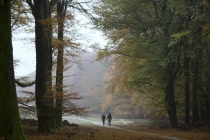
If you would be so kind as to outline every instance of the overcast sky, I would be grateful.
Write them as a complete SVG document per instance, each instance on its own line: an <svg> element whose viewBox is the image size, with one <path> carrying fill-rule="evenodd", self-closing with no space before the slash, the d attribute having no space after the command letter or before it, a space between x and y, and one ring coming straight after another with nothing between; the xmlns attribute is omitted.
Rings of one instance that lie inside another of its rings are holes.
<svg viewBox="0 0 210 140"><path fill-rule="evenodd" d="M25 41L18 40L14 40L13 43L13 53L14 59L21 61L19 62L17 67L15 67L15 76L25 76L29 74L34 71L35 71L36 60L34 43ZM90 31L89 34L91 34L93 40L89 40L87 44L87 46L82 46L85 47L87 47L87 50L92 51L94 51L89 48L88 44L89 45L91 45L91 43L98 43L103 47L106 43L103 37L102 38L102 33L95 31L96 32ZM83 44L84 45L86 41L84 39Z"/></svg>
<svg viewBox="0 0 210 140"><path fill-rule="evenodd" d="M24 33L26 32L22 29L17 29L19 30L14 31L13 36L13 51L14 59L16 59L20 60L17 67L15 69L15 76L25 76L29 74L34 71L35 71L36 60L35 55L35 47L34 38L35 34L33 33ZM80 21L80 26L78 29L78 33L82 36L86 37L87 38L79 41L79 42L83 44L82 47L86 47L90 52L90 49L88 48L91 44L98 43L102 48L106 43L106 42L101 32L91 29L92 26L89 24L87 24L88 20L84 16L80 15L78 17L77 15L77 20Z"/></svg>

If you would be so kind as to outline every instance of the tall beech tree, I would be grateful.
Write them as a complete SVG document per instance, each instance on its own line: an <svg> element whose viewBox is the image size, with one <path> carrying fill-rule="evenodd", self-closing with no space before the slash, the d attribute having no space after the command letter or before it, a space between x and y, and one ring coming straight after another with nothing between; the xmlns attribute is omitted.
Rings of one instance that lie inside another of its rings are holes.
<svg viewBox="0 0 210 140"><path fill-rule="evenodd" d="M65 40L65 23L67 22L71 23L73 19L73 15L69 9L68 7L72 7L75 11L75 9L80 11L80 13L85 13L83 14L89 15L89 14L86 9L82 6L80 2L73 2L73 0L63 0L57 2L57 23L58 27L57 34L58 44L56 45L57 51L57 56L56 75L55 96L56 96L55 103L56 121L56 125L59 127L63 126L62 125L62 115L65 111L66 112L73 114L78 115L84 114L85 111L84 108L81 108L72 103L71 107L68 108L70 109L64 109L64 103L66 99L65 99L69 94L69 100L73 100L71 99L77 100L81 99L76 93L71 90L64 95L65 91L64 90L65 85L63 85L63 72L66 70L64 69L65 61L64 63L65 55L66 54L70 55L71 62L73 62L76 60L72 60L78 58L79 55L83 50L79 48L77 43L73 42L71 38L69 39L71 40ZM89 2L81 2L85 4ZM79 65L79 63L75 62L76 63Z"/></svg>
<svg viewBox="0 0 210 140"><path fill-rule="evenodd" d="M56 112L56 125L59 127L63 126L62 125L62 118L63 94L63 78L64 66L63 62L64 52L64 47L62 41L63 43L64 27L64 21L65 19L68 1L69 0L62 0L64 1L59 1L57 4L57 14L58 32L58 40L62 43L58 43L61 44L58 46L57 61L56 78L56 87L55 85L56 93L56 106L55 104Z"/></svg>
<svg viewBox="0 0 210 140"><path fill-rule="evenodd" d="M52 108L49 107L53 104L51 77L52 69L52 49L51 45L52 41L52 29L51 16L52 10L57 1L58 0L34 0L32 4L32 0L27 0L27 2L31 8L33 16L34 16L35 20L35 35L36 57L36 83L35 90L36 98L36 102L38 121L38 131L41 132L51 132L51 130L53 118Z"/></svg>
<svg viewBox="0 0 210 140"><path fill-rule="evenodd" d="M11 28L11 0L0 0L0 27L1 25L0 32L0 39L1 43L0 48L0 66L1 64L0 71L0 86L1 84L0 93L0 137L3 136L5 140L25 140L25 138L22 130L19 111L18 107L14 76L13 55L12 41Z"/></svg>

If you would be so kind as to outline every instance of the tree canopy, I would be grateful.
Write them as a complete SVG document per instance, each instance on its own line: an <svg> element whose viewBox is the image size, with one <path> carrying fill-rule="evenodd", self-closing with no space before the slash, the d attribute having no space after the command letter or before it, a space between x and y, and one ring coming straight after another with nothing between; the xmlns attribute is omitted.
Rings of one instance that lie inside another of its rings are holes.
<svg viewBox="0 0 210 140"><path fill-rule="evenodd" d="M96 28L101 29L110 41L108 45L102 50L98 52L98 58L100 59L109 56L114 56L111 63L115 73L113 79L114 83L112 87L116 89L126 90L127 92L134 93L152 92L154 97L160 93L165 94L164 100L162 100L170 120L171 125L175 127L177 126L177 112L178 102L181 97L179 93L180 90L178 85L182 84L185 90L181 90L182 94L185 95L185 101L180 101L185 103L185 110L189 110L190 98L190 85L198 87L200 84L195 84L195 80L191 80L192 76L196 76L196 72L194 69L198 68L194 63L198 63L205 66L205 68L210 67L204 64L203 58L207 56L202 54L210 49L208 40L210 34L206 32L209 28L208 26L209 22L208 17L209 9L207 8L209 3L206 1L184 1L162 0L158 1L154 0L134 0L130 1L122 0L118 1L108 0L100 1L99 5L95 6L95 11L98 15L98 19L95 20ZM204 77L200 77L204 67L199 67L199 70L197 80L205 79ZM208 110L208 106L202 108L206 111ZM209 91L204 95L209 97ZM197 100L198 96L193 96ZM193 104L203 104L197 102ZM184 116L189 115L189 111ZM181 80L185 77L185 81Z"/></svg>

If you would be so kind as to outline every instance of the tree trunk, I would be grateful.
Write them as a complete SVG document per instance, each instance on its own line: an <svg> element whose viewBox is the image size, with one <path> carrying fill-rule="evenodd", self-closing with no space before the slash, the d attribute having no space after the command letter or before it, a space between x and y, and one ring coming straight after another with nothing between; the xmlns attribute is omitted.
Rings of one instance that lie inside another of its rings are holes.
<svg viewBox="0 0 210 140"><path fill-rule="evenodd" d="M178 71L176 70L175 69L175 62L174 62L170 59L169 58L166 68L166 80L165 95L166 93L165 99L167 107L167 112L169 117L170 123L172 127L177 127L178 123L177 122L176 107L174 91L174 82L175 76ZM165 53L164 54L166 57L171 51L175 51L173 49L168 47L169 39L171 35L170 34L169 29L171 25L171 19L172 19L170 14L167 13L170 11L167 11L167 1L163 0L161 4L161 19L165 19L166 17L170 20L160 20L164 23L163 24L162 28L164 41L163 44Z"/></svg>
<svg viewBox="0 0 210 140"><path fill-rule="evenodd" d="M14 76L13 57L12 39L11 32L11 17L10 8L11 0L4 0L0 2L0 43L1 41L0 50L0 87L1 85L0 92L0 136L3 136L5 140L25 140L25 138L22 130L19 111L18 107Z"/></svg>
<svg viewBox="0 0 210 140"><path fill-rule="evenodd" d="M200 114L200 120L201 122L205 122L206 118L205 120L205 96L203 92L204 92L202 89L201 85L199 84L199 86L198 85L199 89L199 93L200 91L199 96L199 100ZM199 83L200 83L201 82L199 79Z"/></svg>
<svg viewBox="0 0 210 140"><path fill-rule="evenodd" d="M49 34L48 30L47 25L44 20L48 19L49 17L49 1L47 0L34 0L34 10L35 16L34 14L35 20L35 34L36 42L35 40L36 48L36 84L35 88L36 98L36 102L38 121L38 131L41 132L51 132L50 121L50 113L48 103L49 98L50 97L46 96L49 91L48 92L49 76L49 66L51 63L51 55L49 51L51 46L49 38Z"/></svg>
<svg viewBox="0 0 210 140"><path fill-rule="evenodd" d="M166 88L165 89L166 96L165 98L167 105L167 112L169 117L170 123L172 127L177 127L178 123L177 121L176 108L175 98L174 91L174 76L172 70L173 72L174 68L172 65L172 64L168 66L167 67L167 75L168 79Z"/></svg>
<svg viewBox="0 0 210 140"><path fill-rule="evenodd" d="M49 24L47 29L48 33L49 44L50 46L48 51L49 55L48 73L48 85L47 83L48 92L47 92L49 99L48 97L49 107L48 109L50 110L49 114L50 112L50 124L52 128L56 128L56 122L55 113L54 106L55 108L54 95L52 85L52 58L53 60L52 55L52 29L53 31L52 26L51 20L48 24ZM49 16L46 18L51 19L51 11L48 12ZM51 7L51 5L47 5L50 7Z"/></svg>
<svg viewBox="0 0 210 140"><path fill-rule="evenodd" d="M170 79L167 84L166 91L165 89L166 96L166 100L165 98L167 105L167 112L169 117L170 123L172 127L177 127L178 123L177 122L176 107L175 99L174 94L174 86L173 79Z"/></svg>
<svg viewBox="0 0 210 140"><path fill-rule="evenodd" d="M60 45L58 47L57 63L56 76L56 123L58 127L61 127L62 125L62 119L63 97L63 68L64 70L63 61L63 45L61 42ZM61 2L61 1L57 3L57 13L58 31L58 40L62 42L63 42L63 34L64 22L65 16L63 12L64 10L64 6ZM67 5L67 2L66 3Z"/></svg>
<svg viewBox="0 0 210 140"><path fill-rule="evenodd" d="M197 65L198 69L198 83L199 97L200 113L200 120L201 122L205 122L206 120L205 115L206 117L205 102L205 93L206 95L204 88L205 83L203 82L202 77L203 63L202 65L203 59L203 53L202 49L198 49L198 57L196 61L198 61L199 68ZM197 34L201 36L202 35L199 31Z"/></svg>
<svg viewBox="0 0 210 140"><path fill-rule="evenodd" d="M62 107L63 103L63 47L59 46L58 50L57 61L56 79L56 125L59 127L63 126L62 125L62 111L63 105Z"/></svg>
<svg viewBox="0 0 210 140"><path fill-rule="evenodd" d="M206 122L210 122L210 88L209 83L206 88L206 96L205 101L206 115ZM208 77L208 79L209 79L209 78Z"/></svg>
<svg viewBox="0 0 210 140"><path fill-rule="evenodd" d="M196 62L193 64L192 64L194 68L193 77L193 89L192 94L193 94L192 109L192 120L194 123L199 121L198 101L198 63L196 59Z"/></svg>
<svg viewBox="0 0 210 140"><path fill-rule="evenodd" d="M184 62L185 74L185 123L188 124L190 123L190 97L189 82L189 59L185 54L184 58Z"/></svg>
<svg viewBox="0 0 210 140"><path fill-rule="evenodd" d="M55 112L54 108L55 106L53 91L52 84L52 45L51 47L52 41L52 30L51 26L52 28L51 24L50 27L48 31L49 39L50 46L48 51L49 55L48 73L48 78L47 82L48 80L47 89L47 93L46 93L49 98L47 98L48 106L50 118L50 122L51 128L56 128Z"/></svg>
<svg viewBox="0 0 210 140"><path fill-rule="evenodd" d="M204 103L202 98L202 101L200 103L200 120L201 122L205 122L205 116Z"/></svg>

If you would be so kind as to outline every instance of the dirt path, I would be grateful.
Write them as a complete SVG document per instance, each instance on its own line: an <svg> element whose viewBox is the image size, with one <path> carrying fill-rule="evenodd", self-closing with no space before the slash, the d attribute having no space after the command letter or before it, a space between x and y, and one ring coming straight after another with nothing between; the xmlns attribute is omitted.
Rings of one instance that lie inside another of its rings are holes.
<svg viewBox="0 0 210 140"><path fill-rule="evenodd" d="M86 122L88 122L92 123L92 124L97 126L109 128L113 129L124 130L124 131L136 133L144 135L154 136L170 140L183 140L183 139L172 137L166 136L162 136L158 134L149 133L141 132L133 130L131 130L127 129L114 126L110 126L106 124L103 126L102 122L94 121L81 118L73 118L75 119ZM65 119L69 121L71 118L72 117L65 117Z"/></svg>

